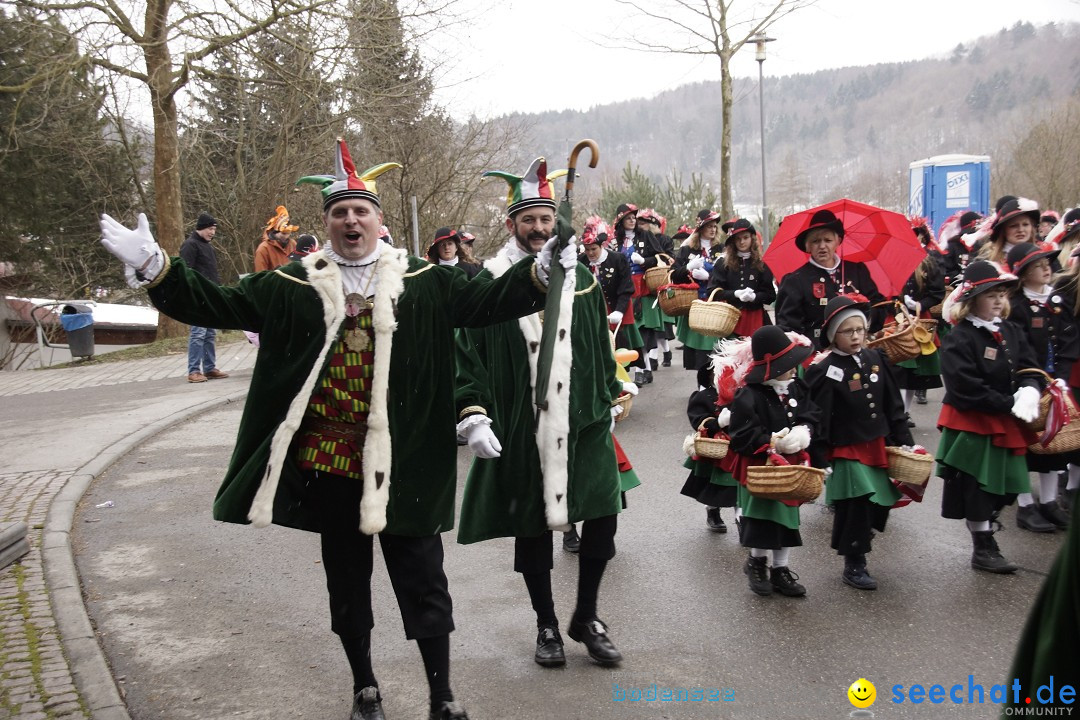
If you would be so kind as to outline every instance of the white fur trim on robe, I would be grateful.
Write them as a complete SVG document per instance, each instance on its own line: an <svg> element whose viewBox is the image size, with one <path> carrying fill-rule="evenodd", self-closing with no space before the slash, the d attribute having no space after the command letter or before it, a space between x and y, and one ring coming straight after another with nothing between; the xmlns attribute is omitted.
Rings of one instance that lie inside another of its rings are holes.
<svg viewBox="0 0 1080 720"><path fill-rule="evenodd" d="M560 312L548 386L548 410L540 413L536 431L536 440L543 478L543 492L547 524L551 530L569 530L567 489L568 485L568 452L570 389L572 360L572 350L570 333L576 284L576 268L566 273L560 301ZM519 318L518 324L523 336L529 360L530 382L534 403L539 351L542 329L538 313ZM484 264L496 279L510 269L513 260L505 248Z"/></svg>
<svg viewBox="0 0 1080 720"><path fill-rule="evenodd" d="M360 530L368 535L380 532L386 526L386 509L388 504L392 450L388 419L387 394L393 334L397 326L393 309L394 302L404 289L404 276L408 267L406 251L385 246L381 251L376 273L373 318L375 352L371 399L362 460L364 490L360 508ZM265 527L272 522L273 506L282 468L294 436L299 429L311 395L320 379L323 365L337 338L338 331L345 315L341 275L336 263L329 261L323 252L315 252L301 261L308 273L308 280L323 304L325 331L324 344L303 385L290 404L286 417L274 432L269 459L262 481L247 516L256 527ZM320 260L325 264L317 268Z"/></svg>

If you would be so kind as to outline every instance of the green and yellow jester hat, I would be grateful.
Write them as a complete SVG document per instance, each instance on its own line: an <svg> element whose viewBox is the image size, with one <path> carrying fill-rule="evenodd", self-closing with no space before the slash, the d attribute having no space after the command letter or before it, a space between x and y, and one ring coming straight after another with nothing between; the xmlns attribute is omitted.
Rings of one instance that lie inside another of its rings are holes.
<svg viewBox="0 0 1080 720"><path fill-rule="evenodd" d="M483 177L495 176L504 179L509 187L507 198L507 215L511 217L519 211L530 207L541 206L549 207L554 210L556 206L552 181L567 174L567 170L558 170L548 175L545 157L540 157L533 161L523 177L502 171L488 171L483 173Z"/></svg>
<svg viewBox="0 0 1080 720"><path fill-rule="evenodd" d="M389 170L402 167L399 163L391 162L374 166L358 174L343 138L337 138L336 175L326 175L306 176L299 179L297 185L308 183L322 186L323 210L327 210L336 201L349 198L359 198L369 200L377 207L381 207L376 188L375 179L383 173Z"/></svg>

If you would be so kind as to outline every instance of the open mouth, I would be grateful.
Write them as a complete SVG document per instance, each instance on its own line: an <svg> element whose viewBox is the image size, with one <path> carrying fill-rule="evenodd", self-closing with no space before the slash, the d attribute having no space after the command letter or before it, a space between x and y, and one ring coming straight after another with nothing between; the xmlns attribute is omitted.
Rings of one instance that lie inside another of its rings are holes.
<svg viewBox="0 0 1080 720"><path fill-rule="evenodd" d="M350 243L359 243L362 239L362 235L358 232L346 232L344 235L345 240Z"/></svg>

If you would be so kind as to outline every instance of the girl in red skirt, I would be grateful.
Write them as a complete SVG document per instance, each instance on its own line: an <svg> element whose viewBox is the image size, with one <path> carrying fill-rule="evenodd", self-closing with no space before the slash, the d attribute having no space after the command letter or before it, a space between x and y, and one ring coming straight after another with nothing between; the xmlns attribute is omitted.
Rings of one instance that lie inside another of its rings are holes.
<svg viewBox="0 0 1080 720"><path fill-rule="evenodd" d="M772 274L761 258L761 251L756 230L748 220L741 218L723 224L721 228L727 235L724 248L724 256L713 265L706 291L706 298L718 287L722 290L713 298L735 306L741 310L739 321L732 332L732 336L749 337L757 328L773 323L765 307L776 300L776 291Z"/></svg>

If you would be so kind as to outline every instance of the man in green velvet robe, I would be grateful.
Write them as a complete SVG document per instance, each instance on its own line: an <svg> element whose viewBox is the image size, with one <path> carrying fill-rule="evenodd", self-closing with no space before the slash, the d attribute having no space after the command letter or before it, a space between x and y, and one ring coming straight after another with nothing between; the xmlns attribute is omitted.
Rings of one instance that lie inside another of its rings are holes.
<svg viewBox="0 0 1080 720"><path fill-rule="evenodd" d="M370 660L372 537L377 532L408 637L418 642L430 686L431 720L467 719L449 688L449 634L454 628L440 533L453 528L456 473L453 392L454 328L490 324L532 313L542 306L552 248L509 269L500 280L471 284L463 273L420 260L379 241L382 215L375 186L376 175L399 165L391 162L358 174L343 142L339 140L336 174L301 179L323 185L323 213L330 246L286 266L247 276L234 286L218 287L159 249L142 214L134 231L104 215L102 243L127 265L130 284L147 288L157 309L187 324L260 332L261 345L230 465L214 503L215 519L263 526L272 523L320 533L334 630L341 639L354 676L352 720L382 720L381 698ZM577 265L574 243L558 259L565 266Z"/></svg>
<svg viewBox="0 0 1080 720"><path fill-rule="evenodd" d="M572 522L583 521L577 607L567 631L571 638L585 644L592 659L613 666L622 659L596 614L597 594L606 563L614 556L616 521L621 505L619 473L611 434L613 402L623 390L617 379L603 293L591 272L580 263L568 275L563 289L547 399L551 410L536 420L534 397L541 332L539 313L479 329L465 329L457 337L459 431L478 455L466 482L458 541L465 544L497 537L515 537L515 570L522 573L536 614L539 632L534 659L545 668L565 665L565 655L551 592L552 530L566 530ZM510 184L506 225L511 238L474 281L504 277L516 263L536 252L551 238L556 224L555 204L545 161L539 157L523 177L496 172Z"/></svg>

